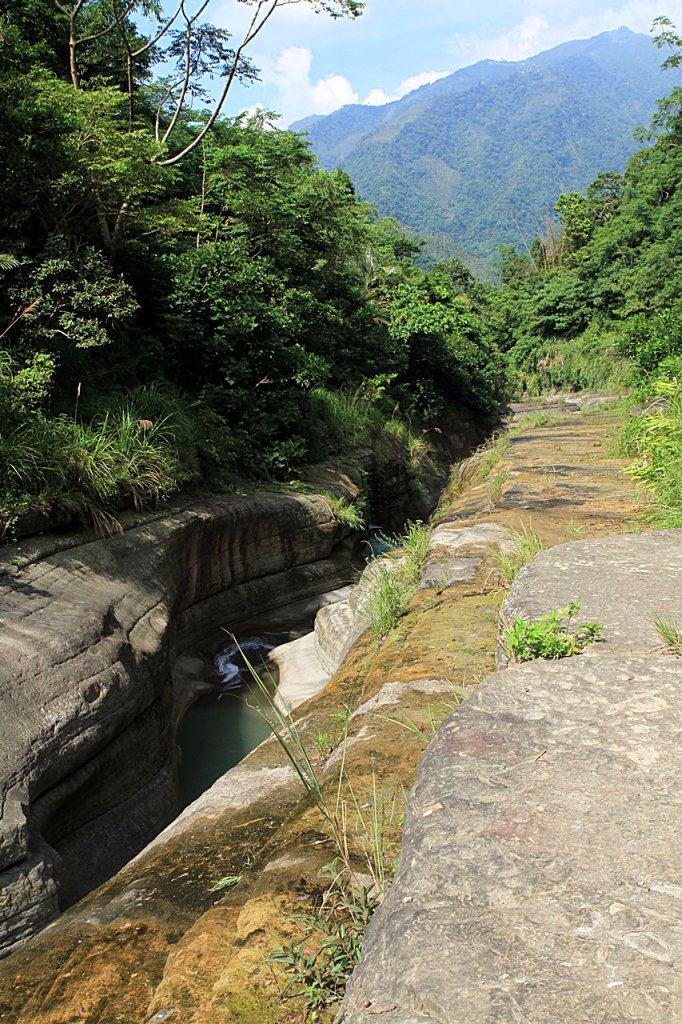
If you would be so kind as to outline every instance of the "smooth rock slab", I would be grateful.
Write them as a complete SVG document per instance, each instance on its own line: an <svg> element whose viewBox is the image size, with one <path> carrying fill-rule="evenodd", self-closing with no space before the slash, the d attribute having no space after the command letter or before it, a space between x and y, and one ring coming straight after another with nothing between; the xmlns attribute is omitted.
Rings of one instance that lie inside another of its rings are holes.
<svg viewBox="0 0 682 1024"><path fill-rule="evenodd" d="M655 617L674 620L682 629L682 530L671 529L632 535L611 536L562 544L541 553L519 573L503 606L501 620L503 625L517 615L527 619L534 619L576 600L582 606L575 622L598 621L604 625L603 641L587 648L585 653L588 657L619 654L660 654L661 640L653 624ZM500 649L497 663L505 664L508 658Z"/></svg>
<svg viewBox="0 0 682 1024"><path fill-rule="evenodd" d="M448 717L426 753L409 803L396 881L368 929L361 965L354 972L338 1023L437 1024L667 1024L682 1019L682 883L680 708L682 701L682 663L672 658L576 658L561 662L534 662L492 674L463 706Z"/></svg>

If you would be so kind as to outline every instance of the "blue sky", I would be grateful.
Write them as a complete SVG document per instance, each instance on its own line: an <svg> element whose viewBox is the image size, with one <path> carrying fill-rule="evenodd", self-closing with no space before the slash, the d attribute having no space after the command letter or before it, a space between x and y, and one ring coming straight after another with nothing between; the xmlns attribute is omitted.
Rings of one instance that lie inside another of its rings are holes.
<svg viewBox="0 0 682 1024"><path fill-rule="evenodd" d="M647 34L656 15L667 15L682 29L682 0L485 0L367 0L364 14L356 20L335 20L313 12L307 0L299 0L277 10L249 52L261 71L262 82L246 90L235 89L224 111L229 116L259 105L280 112L283 126L312 113L326 114L347 103L384 103L421 85L481 59L520 60L570 39L585 38L622 25ZM252 8L241 0L212 0L205 17L236 35Z"/></svg>

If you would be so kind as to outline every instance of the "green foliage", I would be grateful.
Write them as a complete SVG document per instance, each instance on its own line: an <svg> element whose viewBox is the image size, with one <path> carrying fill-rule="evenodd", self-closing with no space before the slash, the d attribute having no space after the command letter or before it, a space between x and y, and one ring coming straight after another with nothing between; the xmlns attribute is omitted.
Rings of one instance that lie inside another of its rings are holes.
<svg viewBox="0 0 682 1024"><path fill-rule="evenodd" d="M418 587L422 568L428 551L430 536L429 526L419 522L408 522L404 536L392 539L398 549L395 553L388 554L377 563L376 575L371 584L365 613L370 631L378 641L383 640L403 615L409 601Z"/></svg>
<svg viewBox="0 0 682 1024"><path fill-rule="evenodd" d="M681 285L682 217L680 183L682 176L680 99L682 91L675 89L670 97L660 102L649 132L643 135L650 144L631 159L624 175L601 173L583 197L577 193L563 194L556 205L562 228L558 235L549 224L546 236L535 240L524 256L506 250L502 257L503 288L490 299L491 316L502 333L519 390L582 389L640 384L664 362L682 357L682 320L679 299Z"/></svg>
<svg viewBox="0 0 682 1024"><path fill-rule="evenodd" d="M557 659L568 657L581 652L588 645L600 639L604 627L598 622L581 623L577 628L572 628L572 621L580 610L580 605L572 601L566 608L555 610L534 621L515 615L510 625L505 628L503 638L504 647L514 661L523 662L536 658Z"/></svg>
<svg viewBox="0 0 682 1024"><path fill-rule="evenodd" d="M47 417L41 406L49 392L54 366L50 357L36 355L27 366L13 372L13 365L7 354L0 352L0 404L7 414L0 435L0 528L4 533L20 513L32 507L46 509L55 504L66 507L86 518L92 516L99 528L119 528L116 520L106 512L130 504L137 508L159 503L196 475L198 464L192 417L182 407L182 397L178 392L164 393L160 388L140 388L130 393L126 400L87 422L64 415Z"/></svg>
<svg viewBox="0 0 682 1024"><path fill-rule="evenodd" d="M652 316L641 313L635 314L624 323L618 346L621 353L629 359L645 374L655 373L664 360L682 356L682 304L678 302L671 308L662 310Z"/></svg>
<svg viewBox="0 0 682 1024"><path fill-rule="evenodd" d="M29 0L30 11L13 7L2 15L0 97L6 116L0 124L0 343L9 354L1 378L3 464L14 468L3 477L2 520L13 519L28 507L67 506L113 516L126 500L141 505L160 500L181 485L200 481L211 487L223 487L238 477L286 481L305 463L365 446L381 458L400 453L416 477L425 455L424 429L443 411L440 362L419 356L420 335L392 335L390 321L400 286L423 279L411 262L419 247L393 222L382 222L356 195L345 173L320 171L305 141L289 132L270 130L268 115L212 123L201 144L176 166L167 166L163 137L172 107L161 83L150 78L153 61L142 30L126 19L117 27L109 0L88 0L77 13L76 29L99 34L78 47L76 82L68 60L68 19L45 0ZM494 404L486 382L496 387L494 347L476 352L481 325L466 326L462 336L444 338L449 374L474 405ZM153 385L178 400L159 412L140 409L126 422L122 412ZM224 35L203 27L204 64L227 59ZM472 282L454 267L448 273L450 292L438 300L444 311ZM176 143L191 142L205 115L177 116ZM360 4L327 0L311 5L333 15L358 13ZM125 40L144 47L134 62L131 94ZM136 435L135 419L152 421L153 430ZM131 6L130 16L153 9L142 2ZM160 102L159 139L151 128ZM477 387L466 395L469 376Z"/></svg>
<svg viewBox="0 0 682 1024"><path fill-rule="evenodd" d="M301 1001L309 1021L319 1020L319 1013L337 1003L343 996L348 979L360 958L362 942L367 925L381 898L373 886L361 886L354 891L336 881L330 889L313 901L308 916L302 919L303 933L301 938L274 950L268 960L283 967L288 976L284 997L296 997Z"/></svg>
<svg viewBox="0 0 682 1024"><path fill-rule="evenodd" d="M493 555L500 577L503 586L510 586L523 566L529 563L538 554L545 549L545 545L535 530L530 526L523 525L521 532L510 531L512 547L511 553L504 551L494 551Z"/></svg>
<svg viewBox="0 0 682 1024"><path fill-rule="evenodd" d="M501 355L483 319L476 313L462 288L469 282L459 276L460 264L437 265L419 277L396 286L390 309L389 333L406 347L409 378L415 382L427 380L435 393L431 401L438 395L445 401L461 400L485 410L493 409L505 395L505 376L500 371ZM413 388L413 393L418 396L417 388Z"/></svg>
<svg viewBox="0 0 682 1024"><path fill-rule="evenodd" d="M365 529L365 520L361 510L357 504L351 503L342 498L330 499L335 520L339 523L346 526L350 529L358 532Z"/></svg>
<svg viewBox="0 0 682 1024"><path fill-rule="evenodd" d="M664 651L678 657L682 657L682 630L676 621L657 617L653 619L653 624L662 642Z"/></svg>
<svg viewBox="0 0 682 1024"><path fill-rule="evenodd" d="M633 479L642 484L650 491L653 499L653 509L648 518L660 527L682 527L682 474L679 469L682 464L682 385L677 377L670 380L658 380L653 389L659 400L651 410L633 418L624 426L620 440L620 447L623 454L637 457L626 471Z"/></svg>
<svg viewBox="0 0 682 1024"><path fill-rule="evenodd" d="M479 448L475 454L476 464L475 483L477 484L485 482L509 448L509 439L504 433L493 437Z"/></svg>
<svg viewBox="0 0 682 1024"><path fill-rule="evenodd" d="M370 592L367 616L369 629L376 640L380 641L386 637L397 623L404 613L410 594L409 590L400 579L395 568L380 566Z"/></svg>
<svg viewBox="0 0 682 1024"><path fill-rule="evenodd" d="M299 918L304 937L274 950L269 959L281 965L289 976L283 995L301 1000L309 1020L318 1020L320 1012L342 998L348 978L359 958L363 936L371 915L384 898L392 879L392 868L389 864L389 842L393 838L396 800L387 798L372 769L370 791L366 799L360 799L346 770L349 714L342 712L343 734L340 745L341 761L333 799L315 763L315 756L306 744L295 719L276 704L267 683L251 664L242 650L242 656L264 699L260 711L307 793L321 814L327 841L331 841L338 856L320 873L325 882L324 890L312 898L310 912ZM326 758L328 736L318 733L316 740L317 754ZM369 886L358 877L358 858L371 877Z"/></svg>
<svg viewBox="0 0 682 1024"><path fill-rule="evenodd" d="M316 388L310 393L308 403L311 415L317 422L330 447L342 453L349 453L359 448L371 447L377 444L385 426L385 420L378 408L371 400L358 392L332 391L322 388Z"/></svg>

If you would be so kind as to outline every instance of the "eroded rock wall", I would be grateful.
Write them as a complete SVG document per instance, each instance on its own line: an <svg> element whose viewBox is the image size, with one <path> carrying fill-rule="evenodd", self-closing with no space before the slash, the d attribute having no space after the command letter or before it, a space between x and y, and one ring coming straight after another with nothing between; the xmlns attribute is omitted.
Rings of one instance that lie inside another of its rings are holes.
<svg viewBox="0 0 682 1024"><path fill-rule="evenodd" d="M216 499L133 526L122 535L62 549L42 538L3 552L0 666L0 888L0 951L7 953L121 866L170 821L178 809L173 733L170 665L175 654L226 622L235 625L252 614L345 582L349 572L348 553L341 544L348 531L334 521L329 502L320 496L265 495Z"/></svg>

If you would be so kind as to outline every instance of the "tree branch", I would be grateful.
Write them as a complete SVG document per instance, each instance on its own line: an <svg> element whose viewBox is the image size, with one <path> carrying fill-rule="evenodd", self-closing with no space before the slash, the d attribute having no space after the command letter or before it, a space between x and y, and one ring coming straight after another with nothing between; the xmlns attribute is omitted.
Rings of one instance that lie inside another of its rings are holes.
<svg viewBox="0 0 682 1024"><path fill-rule="evenodd" d="M221 111L238 70L243 51L256 37L270 18L279 5L290 2L297 3L301 0L258 0L257 8L242 41L236 50L233 62L223 90L213 111L203 127L194 139L175 155L159 162L159 166L171 166L178 162L197 147L211 129ZM270 5L266 11L259 21L260 13L263 7ZM168 139L170 133L165 133L164 142Z"/></svg>

